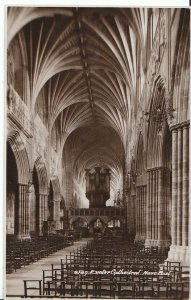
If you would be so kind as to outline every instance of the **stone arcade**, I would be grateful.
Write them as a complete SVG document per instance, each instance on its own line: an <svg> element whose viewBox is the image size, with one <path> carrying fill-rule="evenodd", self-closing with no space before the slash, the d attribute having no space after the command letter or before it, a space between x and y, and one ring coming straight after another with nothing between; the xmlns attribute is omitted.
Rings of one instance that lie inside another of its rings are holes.
<svg viewBox="0 0 191 300"><path fill-rule="evenodd" d="M189 224L189 122L190 26L190 13L188 9L126 8L9 7L7 14L7 153L6 234L20 240L59 234L75 234L74 228L91 227L109 228L109 224L117 224L127 239L131 237L134 243L141 244L147 248L168 249L167 261L181 262L181 266L189 266L188 232ZM87 177L97 176L89 170L94 170L102 176L106 175L102 194L91 194ZM93 236L93 230L86 235Z"/></svg>

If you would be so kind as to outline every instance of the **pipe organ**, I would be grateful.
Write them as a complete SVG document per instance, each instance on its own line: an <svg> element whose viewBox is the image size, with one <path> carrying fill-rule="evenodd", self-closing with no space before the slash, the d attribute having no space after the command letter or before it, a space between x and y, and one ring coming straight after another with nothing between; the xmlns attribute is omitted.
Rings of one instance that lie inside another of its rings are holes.
<svg viewBox="0 0 191 300"><path fill-rule="evenodd" d="M106 202L110 197L110 169L103 169L100 167L95 167L95 169L93 173L90 169L86 169L86 197L88 198L89 202L89 207L92 208L102 208L106 206Z"/></svg>

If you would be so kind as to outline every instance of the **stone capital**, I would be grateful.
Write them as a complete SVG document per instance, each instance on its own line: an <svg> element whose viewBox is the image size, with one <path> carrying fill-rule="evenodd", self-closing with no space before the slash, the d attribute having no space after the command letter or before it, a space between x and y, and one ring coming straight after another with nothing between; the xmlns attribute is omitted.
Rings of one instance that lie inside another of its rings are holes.
<svg viewBox="0 0 191 300"><path fill-rule="evenodd" d="M190 124L190 121L188 120L186 121L172 125L171 127L170 125L170 129L171 133L172 131L176 131L180 129L187 128L189 128Z"/></svg>

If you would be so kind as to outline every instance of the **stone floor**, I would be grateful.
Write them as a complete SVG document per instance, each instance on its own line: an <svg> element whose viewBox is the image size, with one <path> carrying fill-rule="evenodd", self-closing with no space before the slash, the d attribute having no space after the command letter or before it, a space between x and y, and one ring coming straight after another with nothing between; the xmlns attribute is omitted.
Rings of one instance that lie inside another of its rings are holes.
<svg viewBox="0 0 191 300"><path fill-rule="evenodd" d="M16 299L20 299L20 297L24 295L24 287L23 280L32 279L38 280L42 280L42 270L50 269L51 265L52 264L60 266L60 262L61 258L63 259L72 251L80 247L81 246L86 245L88 240L90 240L85 238L75 242L74 245L65 248L53 254L34 263L17 270L18 271L6 275L6 299L10 299L12 300Z"/></svg>

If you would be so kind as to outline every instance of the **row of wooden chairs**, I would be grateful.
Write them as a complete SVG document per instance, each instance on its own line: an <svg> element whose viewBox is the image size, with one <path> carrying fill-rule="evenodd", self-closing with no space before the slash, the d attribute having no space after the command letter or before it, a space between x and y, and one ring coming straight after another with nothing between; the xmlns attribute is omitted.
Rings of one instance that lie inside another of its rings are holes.
<svg viewBox="0 0 191 300"><path fill-rule="evenodd" d="M40 259L48 256L57 251L62 249L67 246L73 244L73 240L69 239L62 235L58 235L54 234L56 235L52 235L45 237L34 237L30 239L24 240L18 240L14 237L7 236L6 249L6 273L11 273L22 267L39 260Z"/></svg>
<svg viewBox="0 0 191 300"><path fill-rule="evenodd" d="M96 240L88 243L86 247L81 247L71 253L65 259L61 259L60 267L52 265L49 270L43 270L43 276L42 281L36 282L37 288L30 285L35 283L29 280L24 282L24 289L25 297L29 296L29 290L32 290L32 297L56 297L71 298L75 297L80 298L132 298L145 298L154 299L158 298L167 299L187 299L189 288L189 277L182 276L183 270L179 262L165 262L166 256L165 252L155 251L150 252L142 251L143 247L138 247L129 242L117 243L111 241L104 238L103 242ZM120 254L117 258L118 249ZM140 254L140 259L138 259L138 254ZM151 263L148 262L151 258ZM123 274L125 270L126 274Z"/></svg>
<svg viewBox="0 0 191 300"><path fill-rule="evenodd" d="M159 283L145 282L126 282L100 281L57 281L48 281L43 289L41 280L36 281L36 286L33 280L24 280L24 294L25 298L30 297L37 297L35 298L43 297L47 298L50 297L54 298L58 297L65 298L73 297L86 298L92 297L97 298L123 298L127 299L132 298L132 299L139 298L143 299L147 298L154 299L175 299L173 300L182 299L188 299L189 282L168 282L164 284ZM29 290L33 293L29 295Z"/></svg>
<svg viewBox="0 0 191 300"><path fill-rule="evenodd" d="M116 282L118 281L131 282L157 282L161 283L172 282L185 281L185 277L181 277L181 272L173 269L169 272L162 270L158 270L154 272L141 270L135 272L131 269L127 270L126 268L120 269L117 268L112 270L113 269L98 268L97 265L92 265L92 269L88 270L85 265L84 266L82 262L80 265L72 263L74 262L63 264L65 263L61 262L61 267L54 268L54 265L52 265L51 269L43 271L43 282L54 280L58 281L67 280L89 280L91 281L112 280L115 278ZM99 274L103 272L105 274Z"/></svg>

